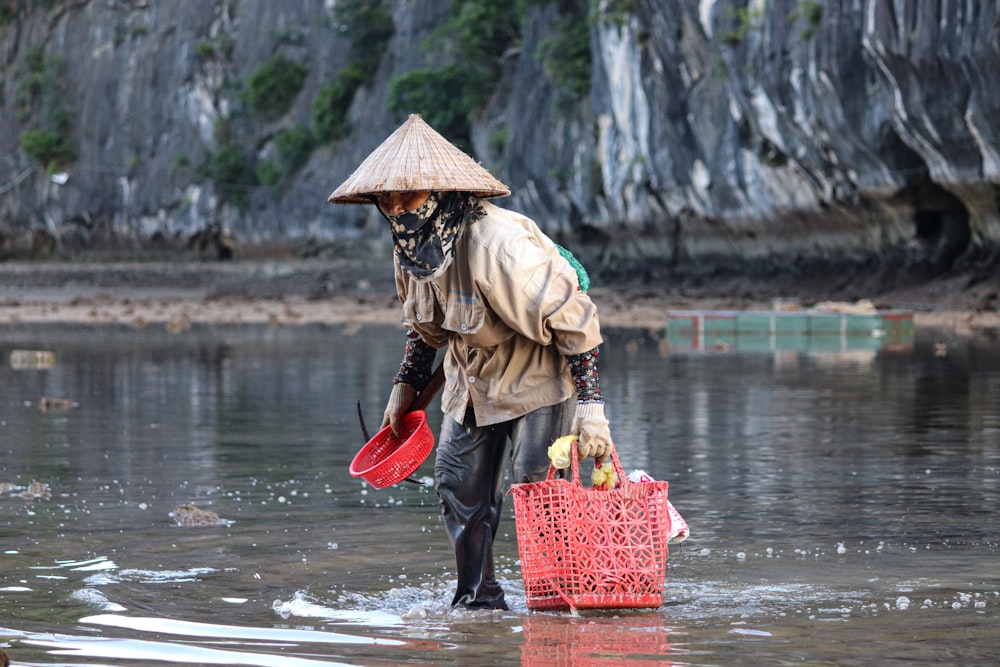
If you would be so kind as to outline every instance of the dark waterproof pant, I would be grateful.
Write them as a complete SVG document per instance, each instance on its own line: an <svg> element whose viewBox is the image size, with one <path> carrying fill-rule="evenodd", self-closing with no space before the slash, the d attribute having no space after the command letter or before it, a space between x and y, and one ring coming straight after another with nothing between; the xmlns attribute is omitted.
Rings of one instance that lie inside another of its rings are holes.
<svg viewBox="0 0 1000 667"><path fill-rule="evenodd" d="M479 608L507 609L503 591L495 578L493 544L500 520L504 495L502 485L506 461L507 441L511 443L510 459L513 482L538 481L545 478L549 469L548 447L557 438L568 433L572 421L574 401L541 408L519 418L497 424L478 427L471 406L461 424L446 415L443 420L434 466L436 488L442 507L442 514L456 558L458 582L453 604L472 609Z"/></svg>

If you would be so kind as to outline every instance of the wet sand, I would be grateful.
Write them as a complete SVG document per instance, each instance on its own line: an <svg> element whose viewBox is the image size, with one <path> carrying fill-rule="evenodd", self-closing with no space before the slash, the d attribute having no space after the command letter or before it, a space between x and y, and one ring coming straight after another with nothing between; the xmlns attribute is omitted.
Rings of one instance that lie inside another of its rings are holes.
<svg viewBox="0 0 1000 667"><path fill-rule="evenodd" d="M62 323L113 324L137 327L161 325L177 332L195 324L266 324L276 326L315 324L399 324L399 310L389 272L375 273L359 262L304 261L300 262L237 262L225 263L173 262L86 264L0 264L0 323ZM917 326L951 330L964 335L997 337L1000 324L993 285L967 286L968 279L958 276L905 288L869 294L856 290L849 295L832 294L822 288L823 280L793 284L751 282L703 284L698 286L608 284L592 287L590 294L599 307L602 324L607 327L635 327L661 332L667 311L687 309L722 310L767 310L792 307L808 308L821 302L849 308L867 298L880 310L912 311Z"/></svg>

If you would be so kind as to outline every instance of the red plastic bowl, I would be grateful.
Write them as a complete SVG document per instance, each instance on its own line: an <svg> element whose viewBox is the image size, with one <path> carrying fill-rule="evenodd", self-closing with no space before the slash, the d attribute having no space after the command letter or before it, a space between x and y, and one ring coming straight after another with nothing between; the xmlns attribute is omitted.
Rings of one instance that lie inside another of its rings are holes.
<svg viewBox="0 0 1000 667"><path fill-rule="evenodd" d="M401 431L398 435L394 434L390 426L384 427L364 445L354 458L350 467L351 476L360 477L376 488L385 488L401 482L418 469L433 449L434 439L423 410L415 410L404 415Z"/></svg>

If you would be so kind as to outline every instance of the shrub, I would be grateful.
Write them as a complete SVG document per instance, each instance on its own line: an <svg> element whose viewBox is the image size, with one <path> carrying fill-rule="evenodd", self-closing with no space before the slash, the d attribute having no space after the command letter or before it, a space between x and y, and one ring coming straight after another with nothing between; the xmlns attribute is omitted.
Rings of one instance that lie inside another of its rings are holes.
<svg viewBox="0 0 1000 667"><path fill-rule="evenodd" d="M625 24L628 19L629 15L638 12L639 0L607 0L604 4L601 11L603 20L610 23L620 25Z"/></svg>
<svg viewBox="0 0 1000 667"><path fill-rule="evenodd" d="M362 79L369 79L376 71L385 46L394 33L394 26L391 15L384 7L382 3L369 0L340 0L335 7L335 17L351 37L352 63L362 74Z"/></svg>
<svg viewBox="0 0 1000 667"><path fill-rule="evenodd" d="M822 3L812 0L799 0L798 7L788 14L788 20L793 22L801 18L805 19L807 26L800 31L799 37L803 41L808 41L814 35L815 31L819 26L822 19L823 11Z"/></svg>
<svg viewBox="0 0 1000 667"><path fill-rule="evenodd" d="M55 131L43 129L35 129L22 132L20 136L21 149L31 158L50 171L55 171L63 164L75 158L75 152L63 134Z"/></svg>
<svg viewBox="0 0 1000 667"><path fill-rule="evenodd" d="M258 162L256 169L256 173L259 184L267 186L276 184L280 179L280 171L271 159L263 159Z"/></svg>
<svg viewBox="0 0 1000 667"><path fill-rule="evenodd" d="M726 7L726 18L730 20L734 25L730 30L723 33L719 36L720 41L734 47L740 44L751 30L759 28L763 14L761 10L747 7L735 9L732 7Z"/></svg>
<svg viewBox="0 0 1000 667"><path fill-rule="evenodd" d="M343 138L351 129L347 118L350 105L357 90L374 76L385 46L394 33L394 27L391 16L380 3L374 3L369 0L343 0L335 7L335 16L344 31L351 36L352 59L339 73L334 82L320 90L311 107L315 138L320 142L327 143Z"/></svg>
<svg viewBox="0 0 1000 667"><path fill-rule="evenodd" d="M470 119L485 103L494 90L502 74L503 57L508 48L519 42L524 0L511 5L490 0L453 0L451 16L447 22L432 32L423 44L424 50L446 56L453 64L440 68L420 68L395 78L390 84L390 110L420 113L426 121L466 151L470 150Z"/></svg>
<svg viewBox="0 0 1000 667"><path fill-rule="evenodd" d="M17 117L20 122L27 122L34 117L37 126L20 134L21 149L30 157L51 171L74 158L76 152L69 140L71 132L70 114L71 100L67 97L64 77L65 63L57 58L46 59L42 47L28 49L19 77Z"/></svg>
<svg viewBox="0 0 1000 667"><path fill-rule="evenodd" d="M815 28L819 26L823 13L823 7L822 3L815 0L800 0L799 6L800 10L810 27Z"/></svg>
<svg viewBox="0 0 1000 667"><path fill-rule="evenodd" d="M360 84L358 80L359 71L349 66L341 70L341 75L334 82L320 90L312 105L312 116L316 138L323 143L335 141L346 136L350 129L350 125L347 118L349 108L355 93Z"/></svg>
<svg viewBox="0 0 1000 667"><path fill-rule="evenodd" d="M490 135L488 143L490 150L497 154L502 153L506 145L509 135L509 127L505 124L498 128Z"/></svg>
<svg viewBox="0 0 1000 667"><path fill-rule="evenodd" d="M215 54L215 47L211 42L203 41L197 44L195 52L198 58L205 60L212 58Z"/></svg>
<svg viewBox="0 0 1000 667"><path fill-rule="evenodd" d="M426 122L465 151L470 153L470 117L481 101L480 96L469 87L465 67L452 66L442 69L420 68L394 78L390 85L389 108L394 111L420 113Z"/></svg>
<svg viewBox="0 0 1000 667"><path fill-rule="evenodd" d="M10 24L18 18L20 10L14 2L7 1L0 3L0 26Z"/></svg>
<svg viewBox="0 0 1000 667"><path fill-rule="evenodd" d="M249 189L259 184L256 169L250 160L232 144L225 144L214 155L210 155L199 171L201 175L210 179L216 184L224 198L236 204L242 208L247 204Z"/></svg>
<svg viewBox="0 0 1000 667"><path fill-rule="evenodd" d="M452 51L454 66L460 68L467 78L463 86L472 90L472 98L476 100L478 107L495 87L502 73L502 60L508 48L520 42L524 2L518 2L515 7L490 0L453 0L453 13L446 23L431 33L430 37L424 40L423 48L429 51Z"/></svg>
<svg viewBox="0 0 1000 667"><path fill-rule="evenodd" d="M283 115L289 110L304 82L307 72L306 68L279 55L275 55L249 78L246 94L247 103L252 111L265 120L273 120Z"/></svg>
<svg viewBox="0 0 1000 667"><path fill-rule="evenodd" d="M591 86L592 60L589 31L588 10L586 0L576 0L567 4L563 13L554 25L553 33L539 44L538 57L542 60L546 73L558 88L572 98L579 98L589 94Z"/></svg>
<svg viewBox="0 0 1000 667"><path fill-rule="evenodd" d="M431 48L442 44L451 46L460 60L473 61L482 66L491 69L499 67L500 58L509 46L519 41L521 36L521 25L525 7L525 2L515 2L515 6L490 0L452 0L452 15L446 23L432 32L424 47ZM536 3L543 0L531 0Z"/></svg>
<svg viewBox="0 0 1000 667"><path fill-rule="evenodd" d="M302 167L307 162L313 148L313 135L307 126L300 125L293 128L284 130L277 135L275 142L277 150L286 173L293 173Z"/></svg>

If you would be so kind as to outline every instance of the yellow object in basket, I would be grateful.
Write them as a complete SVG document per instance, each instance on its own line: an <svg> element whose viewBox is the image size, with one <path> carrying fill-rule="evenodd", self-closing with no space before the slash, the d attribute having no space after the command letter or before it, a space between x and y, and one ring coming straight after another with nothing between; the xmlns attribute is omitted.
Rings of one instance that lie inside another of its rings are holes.
<svg viewBox="0 0 1000 667"><path fill-rule="evenodd" d="M578 439L578 435L574 434L572 435L566 435L556 439L548 449L548 456L553 466L557 469L563 469L568 468L571 464L572 443Z"/></svg>
<svg viewBox="0 0 1000 667"><path fill-rule="evenodd" d="M618 482L618 476L616 470L611 462L604 462L600 467L595 466L591 478L594 487L606 490L610 490L615 488Z"/></svg>

